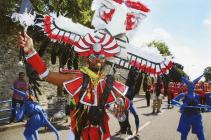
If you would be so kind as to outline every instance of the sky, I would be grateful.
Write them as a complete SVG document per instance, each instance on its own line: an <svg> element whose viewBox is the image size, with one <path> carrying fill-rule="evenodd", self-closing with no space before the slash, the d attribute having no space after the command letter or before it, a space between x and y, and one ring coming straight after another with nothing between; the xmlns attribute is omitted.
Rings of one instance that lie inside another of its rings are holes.
<svg viewBox="0 0 211 140"><path fill-rule="evenodd" d="M174 57L173 61L182 64L184 67L184 71L189 75L191 79L195 79L197 76L201 75L206 67L211 66L211 0L156 0L142 0L143 3L148 6L151 10L147 17L138 28L131 41L132 44L145 44L153 40L161 40L165 42L168 46L170 50Z"/></svg>

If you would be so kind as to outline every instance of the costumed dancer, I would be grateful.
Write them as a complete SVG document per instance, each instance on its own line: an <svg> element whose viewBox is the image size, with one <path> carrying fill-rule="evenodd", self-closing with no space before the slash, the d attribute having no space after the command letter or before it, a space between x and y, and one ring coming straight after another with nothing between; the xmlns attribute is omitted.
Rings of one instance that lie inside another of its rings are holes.
<svg viewBox="0 0 211 140"><path fill-rule="evenodd" d="M211 83L210 83L206 86L208 86L205 94L205 102L206 104L211 106Z"/></svg>
<svg viewBox="0 0 211 140"><path fill-rule="evenodd" d="M199 140L205 140L202 122L202 117L200 113L200 109L204 108L205 110L209 111L211 110L211 106L203 105L200 104L200 98L198 94L194 93L195 85L202 77L203 75L199 77L192 82L187 79L183 77L182 76L182 81L187 85L188 89L187 93L182 93L175 97L172 102L175 105L180 106L180 111L182 115L181 114L179 125L177 130L181 133L181 140L187 140L187 137L191 127L192 127L192 133L196 134ZM183 103L178 102L183 99Z"/></svg>
<svg viewBox="0 0 211 140"><path fill-rule="evenodd" d="M146 74L143 81L144 81L143 84L143 89L145 93L145 97L147 102L147 107L151 106L150 105L150 101L152 90L152 84L151 77L150 76Z"/></svg>
<svg viewBox="0 0 211 140"><path fill-rule="evenodd" d="M155 88L154 91L155 89L155 94L153 98L153 112L151 113L156 113L154 112L158 113L162 112L160 111L162 100L161 90L162 88L161 77L159 77L158 76L157 81L155 84Z"/></svg>
<svg viewBox="0 0 211 140"><path fill-rule="evenodd" d="M24 135L26 140L33 140L33 136L35 140L39 140L38 133L38 129L41 127L47 126L48 127L53 131L55 132L57 140L61 140L60 139L58 132L54 126L48 121L46 112L43 110L41 106L40 106L35 102L33 100L32 96L26 96L28 95L24 92L14 88L12 89L23 98L23 104L20 109L16 108L15 107L16 113L16 120L18 121L22 119L24 115L25 115L30 118L27 122L25 132L24 130Z"/></svg>
<svg viewBox="0 0 211 140"><path fill-rule="evenodd" d="M138 130L140 125L139 121L139 117L134 105L133 101L135 94L135 89L137 82L137 81L139 77L139 70L137 68L133 67L132 66L128 74L128 78L126 82L126 84L129 88L125 96L130 100L130 105L129 109L131 113L132 113L135 119L136 131L137 134L138 132ZM121 122L119 122L120 126L120 131L115 135L122 134L133 135L129 121L129 113L127 110L126 114L126 118L125 121Z"/></svg>
<svg viewBox="0 0 211 140"><path fill-rule="evenodd" d="M168 86L168 109L173 108L172 103L172 99L174 98L174 94L175 90L174 91L174 86L173 82L170 82Z"/></svg>
<svg viewBox="0 0 211 140"><path fill-rule="evenodd" d="M27 54L26 59L29 64L34 68L39 75L40 78L50 83L57 85L63 85L66 91L73 97L76 104L75 110L71 112L71 130L72 134L71 139L75 139L77 140L81 139L86 140L104 140L110 138L110 133L108 123L109 118L105 110L107 109L106 107L110 105L115 104L117 100L123 102L120 104L116 104L113 111L114 115L118 118L124 115L125 110L129 109L129 100L123 96L126 94L128 88L123 84L117 81L115 81L113 75L103 75L102 70L105 64L105 58L114 55L120 51L116 43L114 38L105 31L101 30L94 34L88 34L83 38L79 42L74 48L79 54L88 58L89 67L83 67L79 70L70 70L70 72L60 73L62 72L49 72L47 69L45 64L41 58L38 54L33 48L33 42L31 38L25 33L24 38L19 32L20 44L24 48L24 52ZM85 46L81 46L80 43L86 44ZM85 42L88 37L89 42ZM103 39L108 38L105 40Z"/></svg>

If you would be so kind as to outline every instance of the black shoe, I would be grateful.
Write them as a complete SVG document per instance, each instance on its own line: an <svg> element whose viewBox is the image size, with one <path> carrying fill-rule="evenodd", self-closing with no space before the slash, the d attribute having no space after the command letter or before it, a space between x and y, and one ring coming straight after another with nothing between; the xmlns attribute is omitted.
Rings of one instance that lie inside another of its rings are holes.
<svg viewBox="0 0 211 140"><path fill-rule="evenodd" d="M127 130L127 135L133 135L133 133L129 127Z"/></svg>
<svg viewBox="0 0 211 140"><path fill-rule="evenodd" d="M15 122L14 119L10 119L9 123L14 123Z"/></svg>
<svg viewBox="0 0 211 140"><path fill-rule="evenodd" d="M116 133L114 136L123 135L121 134L126 134L126 131L121 131L121 130L117 132Z"/></svg>

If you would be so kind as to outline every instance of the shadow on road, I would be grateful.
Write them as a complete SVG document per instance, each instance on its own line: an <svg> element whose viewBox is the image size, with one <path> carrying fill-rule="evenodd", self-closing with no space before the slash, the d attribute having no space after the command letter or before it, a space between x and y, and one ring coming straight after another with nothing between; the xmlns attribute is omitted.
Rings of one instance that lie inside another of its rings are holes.
<svg viewBox="0 0 211 140"><path fill-rule="evenodd" d="M126 139L115 136L113 136L109 139L112 140L124 140ZM140 140L140 137L138 136L134 136L130 138L126 138L129 140Z"/></svg>
<svg viewBox="0 0 211 140"><path fill-rule="evenodd" d="M125 139L115 136L113 136L109 139L112 140L123 140Z"/></svg>
<svg viewBox="0 0 211 140"><path fill-rule="evenodd" d="M61 130L69 130L69 128L70 130L69 125L65 126L60 126L62 125L57 126L59 125L55 126L54 124L54 126L58 131ZM48 133L53 131L47 127L46 127L43 129L39 130L39 133Z"/></svg>
<svg viewBox="0 0 211 140"><path fill-rule="evenodd" d="M147 108L151 106L141 106L139 107L135 107L138 108Z"/></svg>
<svg viewBox="0 0 211 140"><path fill-rule="evenodd" d="M159 114L157 113L145 113L141 115L148 116L157 116Z"/></svg>

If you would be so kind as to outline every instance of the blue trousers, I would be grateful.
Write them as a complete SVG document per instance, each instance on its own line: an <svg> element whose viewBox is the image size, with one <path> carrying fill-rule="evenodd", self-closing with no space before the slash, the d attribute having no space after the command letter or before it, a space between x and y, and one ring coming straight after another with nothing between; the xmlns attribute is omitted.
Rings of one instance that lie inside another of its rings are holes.
<svg viewBox="0 0 211 140"><path fill-rule="evenodd" d="M197 114L187 115L186 113L182 113L182 116L181 114L179 125L177 130L181 133L181 140L187 140L187 137L189 132L192 126L192 133L196 134L199 140L205 140L204 135L202 122L202 118L201 114Z"/></svg>

